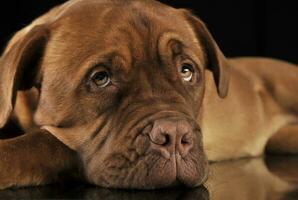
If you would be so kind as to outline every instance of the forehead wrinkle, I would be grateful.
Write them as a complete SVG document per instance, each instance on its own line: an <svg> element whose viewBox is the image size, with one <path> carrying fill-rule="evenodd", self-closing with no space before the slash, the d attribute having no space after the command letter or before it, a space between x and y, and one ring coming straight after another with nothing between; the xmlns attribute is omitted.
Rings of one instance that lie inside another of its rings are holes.
<svg viewBox="0 0 298 200"><path fill-rule="evenodd" d="M99 55L91 55L80 68L76 71L74 76L78 78L83 79L85 76L81 74L85 74L93 68L97 66L102 66L113 71L121 71L125 73L129 73L129 63L131 62L130 56L131 58L129 48L124 48L127 50L123 51L121 51L118 49L111 49L107 51L101 52L101 54ZM121 52L125 52L129 54L129 55L125 55Z"/></svg>
<svg viewBox="0 0 298 200"><path fill-rule="evenodd" d="M203 50L197 40L189 39L187 38L185 34L177 32L177 31L176 31L171 30L163 32L160 36L158 42L157 40L158 46L158 51L162 61L166 63L167 58L168 59L172 59L170 54L174 53L174 47L172 47L171 43L174 44L182 45L181 49L181 53L185 53L191 56L197 63L201 65L204 64L205 60L203 54Z"/></svg>
<svg viewBox="0 0 298 200"><path fill-rule="evenodd" d="M93 66L104 60L104 58L109 54L119 55L125 62L123 70L128 71L130 66L132 62L131 42L133 38L130 33L124 25L115 23L109 24L105 23L101 24L101 25L101 29L94 29L94 25L85 27L84 31L77 31L77 33L73 33L68 36L69 41L75 40L75 42L66 42L60 39L55 38L55 43L59 42L59 48L54 51L55 55L59 52L58 55L62 55L61 50L63 49L70 52L71 57L66 64L76 66L68 69L75 73L75 76L79 76L88 68L93 64ZM101 16L102 20L100 21L105 21L104 17L109 19L111 11L107 9L104 15ZM61 58L61 56L55 56L57 58ZM82 39L77 40L78 36ZM92 33L89 32L90 28ZM79 60L76 58L81 58ZM83 39L86 38L87 40Z"/></svg>
<svg viewBox="0 0 298 200"><path fill-rule="evenodd" d="M199 51L195 54L197 58L198 57L201 62L202 65L205 65L206 62L204 50L203 49L201 43L197 37L194 30L193 29L189 23L184 19L185 22L184 23L186 27L188 35L189 34L191 34L191 37L189 37L188 45L190 46L197 51Z"/></svg>
<svg viewBox="0 0 298 200"><path fill-rule="evenodd" d="M134 52L134 56L136 60L140 60L142 58L144 59L149 53L151 39L150 35L152 35L152 30L150 20L143 14L133 9L129 17L129 27L131 38L131 42Z"/></svg>
<svg viewBox="0 0 298 200"><path fill-rule="evenodd" d="M135 27L136 32L142 40L144 51L149 50L146 54L151 55L150 59L156 59L156 55L158 46L156 42L161 34L166 31L171 29L175 24L169 22L168 18L171 17L168 13L160 12L160 10L155 7L149 6L142 9L136 6L135 6L131 8L132 25ZM152 55L152 50L154 51Z"/></svg>

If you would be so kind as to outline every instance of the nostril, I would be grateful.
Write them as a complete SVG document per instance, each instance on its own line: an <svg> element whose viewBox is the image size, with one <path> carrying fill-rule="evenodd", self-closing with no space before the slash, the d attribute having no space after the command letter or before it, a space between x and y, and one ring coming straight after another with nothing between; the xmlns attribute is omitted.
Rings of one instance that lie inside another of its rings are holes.
<svg viewBox="0 0 298 200"><path fill-rule="evenodd" d="M161 145L165 146L170 145L170 136L169 135L165 133L164 135L163 133L164 139L164 143Z"/></svg>
<svg viewBox="0 0 298 200"><path fill-rule="evenodd" d="M186 133L186 135L185 133L181 139L181 144L187 145L185 144L191 144L192 142L192 134L188 133Z"/></svg>
<svg viewBox="0 0 298 200"><path fill-rule="evenodd" d="M189 151L192 149L193 145L193 137L191 133L187 133L185 134L181 137L180 144L178 144L178 146L179 152L182 157L183 158L188 155Z"/></svg>
<svg viewBox="0 0 298 200"><path fill-rule="evenodd" d="M189 143L188 141L184 140L183 141L182 139L181 144L185 145Z"/></svg>
<svg viewBox="0 0 298 200"><path fill-rule="evenodd" d="M150 138L152 142L158 145L165 146L170 145L170 136L166 133L156 134L152 133L154 134L150 134Z"/></svg>

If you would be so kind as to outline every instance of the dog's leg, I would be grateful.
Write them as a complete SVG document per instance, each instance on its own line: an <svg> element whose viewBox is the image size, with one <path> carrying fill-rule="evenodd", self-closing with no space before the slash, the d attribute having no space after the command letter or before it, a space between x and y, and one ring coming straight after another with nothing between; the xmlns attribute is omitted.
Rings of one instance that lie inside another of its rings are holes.
<svg viewBox="0 0 298 200"><path fill-rule="evenodd" d="M267 151L274 153L279 153L298 154L298 126L297 122L298 118L298 97L297 93L298 89L298 66L294 64L289 63L282 61L268 60L264 61L264 65L271 67L276 70L269 71L271 70L266 71L267 75L267 78L265 78L268 91L278 105L279 105L281 112L291 118L288 123L281 127L269 140L267 147ZM277 110L273 110L272 114Z"/></svg>
<svg viewBox="0 0 298 200"><path fill-rule="evenodd" d="M298 124L291 124L293 125L289 125L282 128L270 138L266 148L267 152L271 153L282 154L298 154Z"/></svg>
<svg viewBox="0 0 298 200"><path fill-rule="evenodd" d="M59 180L64 176L68 176L72 173L76 173L76 166L78 166L76 154L62 143L59 141L49 133L45 131L38 131L40 132L31 133L11 139L5 140L0 140L0 189L11 187L16 187L34 185L40 185L45 184Z"/></svg>

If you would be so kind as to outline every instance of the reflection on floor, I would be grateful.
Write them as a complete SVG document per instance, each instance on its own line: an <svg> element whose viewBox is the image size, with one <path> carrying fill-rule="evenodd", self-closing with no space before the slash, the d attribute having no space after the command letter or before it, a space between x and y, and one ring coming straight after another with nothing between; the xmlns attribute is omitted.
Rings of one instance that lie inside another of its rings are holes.
<svg viewBox="0 0 298 200"><path fill-rule="evenodd" d="M291 199L298 199L296 183L298 187L298 157L268 157L265 159L261 158L249 159L242 159L242 160L214 163L211 168L209 179L206 186L208 188L210 199L219 200L234 200L232 199L239 200L260 200Z"/></svg>
<svg viewBox="0 0 298 200"><path fill-rule="evenodd" d="M209 178L204 187L192 189L182 188L176 188L164 190L146 191L116 190L101 189L93 186L83 185L56 185L41 187L35 187L19 189L12 189L0 191L0 199L87 199L114 200L118 199L125 200L135 200L139 199L146 200L169 200L174 199L197 200L205 200L209 199L214 200L289 200L298 200L298 157L290 156L276 157L278 156L268 156L265 158L243 159L235 161L220 162L211 164Z"/></svg>

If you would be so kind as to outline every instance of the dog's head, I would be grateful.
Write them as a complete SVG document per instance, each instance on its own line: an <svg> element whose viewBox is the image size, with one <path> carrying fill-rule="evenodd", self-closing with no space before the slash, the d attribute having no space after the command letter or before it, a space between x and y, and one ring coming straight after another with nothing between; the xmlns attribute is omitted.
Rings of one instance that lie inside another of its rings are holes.
<svg viewBox="0 0 298 200"><path fill-rule="evenodd" d="M35 118L36 124L50 132L71 148L77 151L82 160L87 179L91 182L101 186L123 188L152 188L165 187L181 183L191 187L201 184L207 176L207 164L202 145L202 135L197 119L204 93L204 73L206 69L212 71L219 96L223 97L227 94L228 82L228 67L225 59L203 23L186 10L175 9L153 1L145 0L73 0L53 10L16 35L9 44L0 61L0 125L4 125L12 111L17 90L24 90L34 87L39 90L39 98Z"/></svg>

